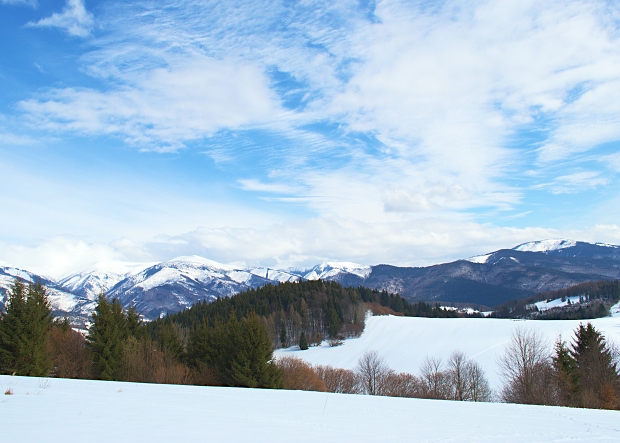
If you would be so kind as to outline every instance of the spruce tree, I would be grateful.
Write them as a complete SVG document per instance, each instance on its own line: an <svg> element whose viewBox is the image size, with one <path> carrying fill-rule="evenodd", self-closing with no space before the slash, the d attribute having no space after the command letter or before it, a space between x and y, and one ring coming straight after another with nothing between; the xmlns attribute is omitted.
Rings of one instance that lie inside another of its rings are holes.
<svg viewBox="0 0 620 443"><path fill-rule="evenodd" d="M575 332L575 337L571 351L571 357L575 360L577 376L577 391L579 399L577 406L615 409L619 406L620 376L612 355L602 334L597 331L592 324L588 323L585 327L582 323Z"/></svg>
<svg viewBox="0 0 620 443"><path fill-rule="evenodd" d="M565 406L569 406L573 404L578 385L579 377L575 360L572 356L570 349L568 349L565 342L558 338L555 344L555 354L553 357L553 365L557 378L559 399L559 404Z"/></svg>
<svg viewBox="0 0 620 443"><path fill-rule="evenodd" d="M51 358L47 350L47 343L52 322L51 308L48 300L46 291L40 282L29 285L27 290L24 282L16 278L7 296L6 311L0 318L0 368L3 373L22 375L43 376L48 374L52 367Z"/></svg>
<svg viewBox="0 0 620 443"><path fill-rule="evenodd" d="M124 343L129 336L129 328L127 318L123 312L120 302L116 298L111 302L106 298L104 294L100 294L98 298L98 302L94 312L92 315L93 321L87 337L88 345L93 357L94 372L97 377L103 380L121 380L123 376L122 361Z"/></svg>
<svg viewBox="0 0 620 443"><path fill-rule="evenodd" d="M308 341L305 332L306 331L302 331L300 335L300 339L299 344L300 350L307 350L309 346Z"/></svg>
<svg viewBox="0 0 620 443"><path fill-rule="evenodd" d="M239 386L271 388L282 387L282 373L272 362L272 353L271 342L266 330L255 313L251 313L248 317L244 318L241 323L240 333L237 338L239 341L232 351L227 375L234 385Z"/></svg>
<svg viewBox="0 0 620 443"><path fill-rule="evenodd" d="M288 340L286 330L286 326L284 320L282 322L280 336L280 340L282 347L286 348L288 344Z"/></svg>
<svg viewBox="0 0 620 443"><path fill-rule="evenodd" d="M2 372L10 374L19 372L18 363L20 356L25 345L24 340L24 332L27 326L25 324L26 300L26 286L22 280L16 278L7 294L6 307L6 312L2 314L0 321L0 368Z"/></svg>
<svg viewBox="0 0 620 443"><path fill-rule="evenodd" d="M45 287L39 282L29 285L26 303L26 322L27 328L25 332L26 344L22 357L22 366L21 371L27 375L42 376L48 375L52 367L52 359L48 352L48 340L53 320L50 303L47 297L47 293Z"/></svg>

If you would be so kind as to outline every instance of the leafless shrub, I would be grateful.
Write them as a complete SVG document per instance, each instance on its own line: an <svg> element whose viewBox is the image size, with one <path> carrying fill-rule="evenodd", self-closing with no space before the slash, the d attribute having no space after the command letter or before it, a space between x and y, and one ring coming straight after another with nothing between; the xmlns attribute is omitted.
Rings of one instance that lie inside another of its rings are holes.
<svg viewBox="0 0 620 443"><path fill-rule="evenodd" d="M65 378L91 378L91 357L86 349L86 341L81 334L71 329L53 328L50 332L48 343L48 352L52 355L53 366L52 375L56 377Z"/></svg>
<svg viewBox="0 0 620 443"><path fill-rule="evenodd" d="M190 384L192 381L192 373L187 367L171 358L165 350L160 349L158 344L148 339L138 341L134 338L130 338L125 344L123 352L123 369L126 381L141 382L176 384Z"/></svg>
<svg viewBox="0 0 620 443"><path fill-rule="evenodd" d="M9 388L5 391L5 395L13 395L14 393L13 389Z"/></svg>
<svg viewBox="0 0 620 443"><path fill-rule="evenodd" d="M296 357L284 357L276 360L276 365L283 370L283 381L285 389L296 390L319 391L327 391L326 384L311 365Z"/></svg>
<svg viewBox="0 0 620 443"><path fill-rule="evenodd" d="M382 395L397 397L401 397L420 398L424 397L424 389L421 379L412 374L406 373L397 373L393 371L390 371L387 376L384 385Z"/></svg>
<svg viewBox="0 0 620 443"><path fill-rule="evenodd" d="M327 392L355 394L360 392L358 376L353 371L329 366L316 366L314 370L324 383Z"/></svg>

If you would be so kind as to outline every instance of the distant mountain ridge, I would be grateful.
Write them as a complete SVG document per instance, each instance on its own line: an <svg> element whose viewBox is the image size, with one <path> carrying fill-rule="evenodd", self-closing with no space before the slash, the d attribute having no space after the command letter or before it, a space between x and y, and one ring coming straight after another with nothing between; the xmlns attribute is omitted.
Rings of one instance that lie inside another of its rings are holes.
<svg viewBox="0 0 620 443"><path fill-rule="evenodd" d="M104 290L110 297L117 297L125 307L133 305L148 318L153 318L182 310L201 300L212 300L269 284L319 279L336 281L346 286L365 286L400 294L410 300L418 300L492 307L513 299L523 298L535 293L564 288L584 281L620 279L620 247L613 245L557 239L524 243L511 249L504 249L483 255L427 267L401 267L384 264L373 266L365 266L347 262L327 262L308 268L277 269L265 267L234 267L196 256L181 257L126 273L95 271L77 273L57 281L25 270L0 266L0 305L4 302L6 291L16 275L31 281L39 279L48 287L52 304L57 314L67 313L72 319L86 318L94 307L97 295Z"/></svg>

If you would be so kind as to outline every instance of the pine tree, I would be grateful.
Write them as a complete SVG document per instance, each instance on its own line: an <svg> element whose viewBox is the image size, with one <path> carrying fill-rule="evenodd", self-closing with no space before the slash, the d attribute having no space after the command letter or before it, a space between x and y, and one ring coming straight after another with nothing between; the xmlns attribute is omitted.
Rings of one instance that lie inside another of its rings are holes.
<svg viewBox="0 0 620 443"><path fill-rule="evenodd" d="M252 313L241 322L240 333L236 338L239 340L234 347L230 360L230 365L227 371L227 375L234 385L239 386L271 388L282 387L282 375L280 370L271 362L272 358L271 342L265 329L256 314Z"/></svg>
<svg viewBox="0 0 620 443"><path fill-rule="evenodd" d="M121 380L123 376L122 364L123 348L125 340L129 337L129 328L127 319L118 300L108 301L104 294L100 294L98 298L98 303L92 316L93 322L89 330L87 339L89 348L93 358L94 372L97 377L104 380Z"/></svg>
<svg viewBox="0 0 620 443"><path fill-rule="evenodd" d="M52 359L48 352L48 340L53 320L50 303L47 297L47 293L45 287L39 282L29 285L28 296L26 302L26 321L27 327L25 334L27 344L22 355L22 367L21 371L27 375L40 376L44 376L48 374L52 368Z"/></svg>
<svg viewBox="0 0 620 443"><path fill-rule="evenodd" d="M615 409L619 407L618 396L620 389L620 376L612 355L603 336L589 322L585 327L582 323L575 332L575 337L571 351L571 356L574 360L576 365L577 379L578 406Z"/></svg>
<svg viewBox="0 0 620 443"><path fill-rule="evenodd" d="M284 321L282 321L280 336L280 340L282 347L286 348L288 344L288 342L286 330L286 326Z"/></svg>
<svg viewBox="0 0 620 443"><path fill-rule="evenodd" d="M52 323L51 308L47 296L46 290L40 282L29 285L27 292L25 283L16 278L7 296L6 312L1 315L0 322L0 368L3 373L22 375L43 376L48 374L52 367L51 358L46 347Z"/></svg>
<svg viewBox="0 0 620 443"><path fill-rule="evenodd" d="M557 377L559 400L560 405L568 406L573 404L575 394L576 394L579 378L577 370L577 366L574 358L572 357L570 349L568 349L565 342L560 339L555 342L555 354L553 357L553 366Z"/></svg>
<svg viewBox="0 0 620 443"><path fill-rule="evenodd" d="M0 368L3 373L18 373L20 355L25 345L24 340L26 301L26 287L24 283L21 279L15 279L12 286L7 295L6 308L6 312L2 314L0 325Z"/></svg>
<svg viewBox="0 0 620 443"><path fill-rule="evenodd" d="M302 331L300 336L300 340L299 344L300 350L307 350L309 346L308 343L308 341L306 335L304 331Z"/></svg>

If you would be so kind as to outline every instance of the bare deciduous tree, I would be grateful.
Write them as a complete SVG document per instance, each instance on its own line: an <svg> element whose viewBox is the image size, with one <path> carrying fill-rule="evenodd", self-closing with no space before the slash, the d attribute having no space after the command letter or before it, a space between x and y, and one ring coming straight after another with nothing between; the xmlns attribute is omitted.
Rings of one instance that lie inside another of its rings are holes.
<svg viewBox="0 0 620 443"><path fill-rule="evenodd" d="M502 400L506 402L530 404L556 404L556 394L554 372L552 367L549 347L540 332L530 329L517 328L513 333L503 356L499 358L500 374L504 381L504 386L501 393Z"/></svg>
<svg viewBox="0 0 620 443"><path fill-rule="evenodd" d="M468 377L470 381L469 399L468 400L476 402L485 402L492 401L494 396L492 391L482 369L479 364L471 360L468 365Z"/></svg>
<svg viewBox="0 0 620 443"><path fill-rule="evenodd" d="M380 357L376 351L368 351L358 360L355 371L359 379L360 387L361 392L370 395L382 395L385 385L387 377L391 371L382 357Z"/></svg>
<svg viewBox="0 0 620 443"><path fill-rule="evenodd" d="M434 399L449 399L450 387L449 378L446 373L442 368L442 362L441 358L429 357L428 355L424 360L421 367L421 377L424 389L423 397Z"/></svg>
<svg viewBox="0 0 620 443"><path fill-rule="evenodd" d="M454 351L451 355L447 365L447 375L450 388L449 398L454 400L465 401L488 401L492 398L492 393L483 371L477 363L467 358L463 352L459 351Z"/></svg>

